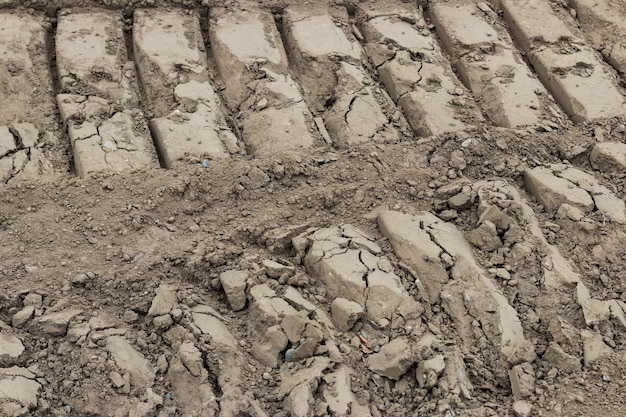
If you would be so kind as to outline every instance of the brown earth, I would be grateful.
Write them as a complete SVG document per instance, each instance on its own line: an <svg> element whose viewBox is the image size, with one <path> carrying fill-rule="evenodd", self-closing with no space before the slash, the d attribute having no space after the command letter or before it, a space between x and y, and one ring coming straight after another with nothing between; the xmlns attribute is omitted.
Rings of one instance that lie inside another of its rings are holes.
<svg viewBox="0 0 626 417"><path fill-rule="evenodd" d="M467 129L422 138L413 134L402 116L395 125L400 133L392 139L327 144L317 132L312 146L284 153L233 153L223 158L190 158L171 169L148 169L77 176L69 136L57 110L52 114L46 96L30 105L40 114L32 121L41 133L36 146L51 166L27 170L0 183L0 415L67 416L410 416L623 416L626 367L626 228L624 219L625 177L626 115L573 124L560 112L536 125L514 130L469 117ZM183 7L200 12L201 22L210 21L205 8L239 9L239 3L228 1L0 0L0 7L23 14L46 14L47 45L29 48L56 71L53 42L59 8L91 6L125 11L127 37L132 27L132 12L137 8ZM343 19L361 28L364 3L348 4ZM317 94L309 77L290 67L290 74L302 84L304 100ZM280 30L284 8L296 1L259 1L274 14ZM219 92L225 84L210 54L208 76ZM574 27L568 4L552 3L560 18ZM21 116L0 109L0 124L9 125ZM0 78L0 101L10 97L11 85ZM141 102L147 120L154 116L154 106ZM371 61L365 61L367 72L380 84ZM602 142L622 144L600 154ZM589 42L597 42L596 34L582 32ZM237 118L234 109L223 106L225 114ZM51 85L44 79L24 82ZM500 11L499 2L485 6ZM320 3L308 2L311 11Z"/></svg>

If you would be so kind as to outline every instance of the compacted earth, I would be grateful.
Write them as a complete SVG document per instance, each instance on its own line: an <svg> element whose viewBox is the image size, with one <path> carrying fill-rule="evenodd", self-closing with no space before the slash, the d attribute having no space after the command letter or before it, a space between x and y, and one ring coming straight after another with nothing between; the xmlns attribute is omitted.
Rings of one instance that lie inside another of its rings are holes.
<svg viewBox="0 0 626 417"><path fill-rule="evenodd" d="M625 416L626 365L626 7L620 0L458 0L408 1L29 0L0 0L0 416L222 416L226 417L391 416Z"/></svg>

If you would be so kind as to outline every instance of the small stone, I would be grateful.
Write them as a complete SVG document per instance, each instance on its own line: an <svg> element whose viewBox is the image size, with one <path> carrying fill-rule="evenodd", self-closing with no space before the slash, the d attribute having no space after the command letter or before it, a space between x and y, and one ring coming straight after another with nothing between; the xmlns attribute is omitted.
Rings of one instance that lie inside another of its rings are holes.
<svg viewBox="0 0 626 417"><path fill-rule="evenodd" d="M157 359L157 369L159 373L164 374L167 372L169 365L167 359L167 357L163 354L161 354Z"/></svg>
<svg viewBox="0 0 626 417"><path fill-rule="evenodd" d="M262 265L266 270L267 275L272 278L278 279L282 274L286 273L290 275L295 272L295 267L281 264L277 262L270 260L266 259L262 261Z"/></svg>
<svg viewBox="0 0 626 417"><path fill-rule="evenodd" d="M175 308L178 302L176 293L173 287L166 285L162 285L157 288L155 297L153 298L151 306L148 312L148 315L153 317L168 314L174 308Z"/></svg>
<svg viewBox="0 0 626 417"><path fill-rule="evenodd" d="M429 389L435 386L439 376L445 368L444 355L437 355L430 359L420 362L416 371L416 378L420 387Z"/></svg>
<svg viewBox="0 0 626 417"><path fill-rule="evenodd" d="M453 209L448 209L450 210L443 210L443 211L439 213L439 217L443 220L446 221L450 221L455 219L459 216L458 215L457 211Z"/></svg>
<svg viewBox="0 0 626 417"><path fill-rule="evenodd" d="M532 405L526 401L520 400L521 401L516 401L513 406L514 411L517 417L529 417L532 411Z"/></svg>
<svg viewBox="0 0 626 417"><path fill-rule="evenodd" d="M511 276L509 272L504 268L497 268L496 273L496 275L497 277L507 281L511 279Z"/></svg>
<svg viewBox="0 0 626 417"><path fill-rule="evenodd" d="M482 2L478 2L476 5L483 13L488 14L494 14L494 12L486 3Z"/></svg>
<svg viewBox="0 0 626 417"><path fill-rule="evenodd" d="M165 314L165 315L158 316L153 319L153 324L157 330L166 330L170 327L171 327L173 323L173 319L172 318L169 314Z"/></svg>
<svg viewBox="0 0 626 417"><path fill-rule="evenodd" d="M528 362L514 366L509 372L509 377L514 400L516 401L526 399L534 394L535 386L535 375L534 370Z"/></svg>
<svg viewBox="0 0 626 417"><path fill-rule="evenodd" d="M467 166L466 160L465 160L463 152L459 150L454 150L450 155L449 165L453 168L455 168L461 170L465 169Z"/></svg>
<svg viewBox="0 0 626 417"><path fill-rule="evenodd" d="M260 284L252 287L249 291L249 296L252 301L257 301L263 298L271 298L276 296L276 292L272 289L266 284Z"/></svg>
<svg viewBox="0 0 626 417"><path fill-rule="evenodd" d="M174 308L170 313L171 318L172 316L173 321L177 323L181 320L183 315L183 311L179 308Z"/></svg>
<svg viewBox="0 0 626 417"><path fill-rule="evenodd" d="M470 232L466 233L466 237L469 242L480 249L488 251L493 251L502 247L502 243L498 235L495 224L486 220L478 227Z"/></svg>
<svg viewBox="0 0 626 417"><path fill-rule="evenodd" d="M551 342L548 348L544 354L543 359L553 366L558 367L561 372L570 373L580 372L581 368L580 358L567 354L556 342Z"/></svg>
<svg viewBox="0 0 626 417"><path fill-rule="evenodd" d="M246 180L248 186L252 189L256 189L261 188L267 185L271 180L267 174L257 167L252 167L249 171L247 175L248 182Z"/></svg>
<svg viewBox="0 0 626 417"><path fill-rule="evenodd" d="M584 217L584 213L578 208L565 203L559 207L557 212L556 217L560 219L568 219L572 221L577 222L581 221Z"/></svg>
<svg viewBox="0 0 626 417"><path fill-rule="evenodd" d="M282 351L287 347L289 340L279 326L270 326L265 333L265 341L261 343L257 343L252 347L251 354L260 362L264 365L275 369L280 363L280 356ZM285 357L286 361L296 360L295 353L294 351L289 359Z"/></svg>
<svg viewBox="0 0 626 417"><path fill-rule="evenodd" d="M89 279L87 275L82 273L78 274L77 274L71 278L71 282L73 286L78 287L84 286Z"/></svg>
<svg viewBox="0 0 626 417"><path fill-rule="evenodd" d="M70 320L75 316L82 313L82 310L70 309L52 313L43 316L38 319L38 322L43 332L51 336L65 336Z"/></svg>
<svg viewBox="0 0 626 417"><path fill-rule="evenodd" d="M281 323L281 326L288 338L293 344L297 343L301 338L302 334L305 330L306 326L310 321L307 317L306 312L302 312L298 314L292 314L285 316Z"/></svg>
<svg viewBox="0 0 626 417"><path fill-rule="evenodd" d="M232 270L221 273L219 279L228 301L233 311L239 311L245 308L246 302L246 293L245 293L248 277L248 272L244 271Z"/></svg>
<svg viewBox="0 0 626 417"><path fill-rule="evenodd" d="M265 109L268 105L268 100L265 98L263 98L257 102L256 107L257 110L261 110Z"/></svg>
<svg viewBox="0 0 626 417"><path fill-rule="evenodd" d="M28 408L33 408L37 406L38 400L38 394L41 387L40 383L34 380L34 375L25 368L14 367L2 370L8 372L4 375L0 375L0 411L4 415L24 416L28 414ZM20 410L19 407L8 414L6 414L2 411L9 410L12 402L15 405L20 404L25 408Z"/></svg>
<svg viewBox="0 0 626 417"><path fill-rule="evenodd" d="M36 146L39 140L39 132L35 126L31 123L25 122L27 123L13 123L11 127L13 128L17 135L21 143L22 147L26 148L30 148Z"/></svg>
<svg viewBox="0 0 626 417"><path fill-rule="evenodd" d="M16 359L24 352L25 348L21 340L17 336L5 333L0 333L0 365L13 365L14 360Z"/></svg>
<svg viewBox="0 0 626 417"><path fill-rule="evenodd" d="M369 356L367 362L369 369L378 374L395 380L399 379L415 362L415 358L412 353L407 340L403 338L397 338L381 348L380 352Z"/></svg>
<svg viewBox="0 0 626 417"><path fill-rule="evenodd" d="M331 311L333 324L341 331L349 331L354 325L363 315L364 311L361 305L355 302L342 298L336 298L331 305Z"/></svg>
<svg viewBox="0 0 626 417"><path fill-rule="evenodd" d="M33 316L35 311L35 307L31 305L28 305L18 312L12 316L12 324L14 328L19 328L25 325Z"/></svg>
<svg viewBox="0 0 626 417"><path fill-rule="evenodd" d="M33 306L36 308L41 308L43 302L43 298L41 294L34 293L30 293L25 297L23 302L24 306Z"/></svg>
<svg viewBox="0 0 626 417"><path fill-rule="evenodd" d="M588 330L583 330L581 333L583 345L583 357L585 366L588 367L600 358L609 357L612 353L612 349L607 345L606 345L601 336Z"/></svg>
<svg viewBox="0 0 626 417"><path fill-rule="evenodd" d="M123 315L122 318L123 321L130 324L135 322L138 320L139 316L138 314L131 310L126 310Z"/></svg>
<svg viewBox="0 0 626 417"><path fill-rule="evenodd" d="M448 206L452 209L464 209L470 207L472 198L471 193L467 192L460 192L447 200Z"/></svg>
<svg viewBox="0 0 626 417"><path fill-rule="evenodd" d="M313 356L316 350L323 339L323 333L321 329L314 325L309 324L303 333L298 347L295 349L293 358L295 361Z"/></svg>
<svg viewBox="0 0 626 417"><path fill-rule="evenodd" d="M595 145L590 154L590 161L592 166L596 169L598 169L604 172L623 172L626 168L626 144L621 142L603 142Z"/></svg>
<svg viewBox="0 0 626 417"><path fill-rule="evenodd" d="M115 321L110 318L103 315L97 315L99 316L92 317L89 321L89 326L91 330L102 330L114 327L116 325Z"/></svg>
<svg viewBox="0 0 626 417"><path fill-rule="evenodd" d="M141 353L131 346L129 342L122 336L111 336L105 339L105 348L111 355L116 364L120 369L129 373L132 384L137 387L151 387L153 383L155 372L151 364Z"/></svg>
<svg viewBox="0 0 626 417"><path fill-rule="evenodd" d="M111 379L112 385L116 388L120 388L124 386L125 382L121 374L115 371L111 371L109 375L110 381Z"/></svg>

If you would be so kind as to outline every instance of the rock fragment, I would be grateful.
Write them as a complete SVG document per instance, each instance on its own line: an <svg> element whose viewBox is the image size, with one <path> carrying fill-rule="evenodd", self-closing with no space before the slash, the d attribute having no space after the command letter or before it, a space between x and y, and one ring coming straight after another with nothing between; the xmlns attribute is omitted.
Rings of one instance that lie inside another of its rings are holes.
<svg viewBox="0 0 626 417"><path fill-rule="evenodd" d="M122 336L111 336L105 339L105 348L111 355L116 364L120 369L129 373L131 377L131 381L136 388L140 388L152 387L154 380L155 372L150 362L138 351Z"/></svg>
<svg viewBox="0 0 626 417"><path fill-rule="evenodd" d="M153 298L151 306L148 312L148 316L152 317L164 315L169 314L171 310L175 308L178 302L177 296L174 287L166 285L162 285L157 288L155 297Z"/></svg>
<svg viewBox="0 0 626 417"><path fill-rule="evenodd" d="M33 316L35 311L35 307L31 305L27 305L21 310L16 313L12 316L12 327L19 328L25 325Z"/></svg>
<svg viewBox="0 0 626 417"><path fill-rule="evenodd" d="M5 366L14 365L17 358L24 352L25 348L21 340L17 336L3 332L0 335L0 365Z"/></svg>
<svg viewBox="0 0 626 417"><path fill-rule="evenodd" d="M37 321L39 326L43 332L51 336L64 336L67 332L68 325L72 318L82 313L82 310L72 309L68 309L57 312L50 313L40 317Z"/></svg>
<svg viewBox="0 0 626 417"><path fill-rule="evenodd" d="M233 311L239 311L245 308L246 302L246 295L245 291L247 285L248 273L245 271L232 270L221 273L219 279L228 301Z"/></svg>
<svg viewBox="0 0 626 417"><path fill-rule="evenodd" d="M444 370L444 376L449 388L450 392L460 396L468 400L472 399L473 386L468 376L462 354L457 348L452 351L445 354L445 362L446 366Z"/></svg>
<svg viewBox="0 0 626 417"><path fill-rule="evenodd" d="M31 409L37 406L38 400L38 396L41 384L35 380L35 375L31 372L24 368L14 367L8 368L0 368L0 404L4 404L8 402L16 402L22 406Z"/></svg>
<svg viewBox="0 0 626 417"><path fill-rule="evenodd" d="M416 372L416 378L420 387L429 389L434 387L436 385L439 376L445 368L445 363L444 356L440 354L419 363Z"/></svg>
<svg viewBox="0 0 626 417"><path fill-rule="evenodd" d="M570 373L580 372L581 368L581 364L580 359L568 354L555 342L551 342L548 348L542 358L553 366L558 368L561 372Z"/></svg>
<svg viewBox="0 0 626 417"><path fill-rule="evenodd" d="M617 173L626 171L626 144L619 142L603 142L595 145L592 150L590 156L590 160L592 167L604 172L612 172Z"/></svg>
<svg viewBox="0 0 626 417"><path fill-rule="evenodd" d="M581 332L583 348L584 367L588 367L601 358L608 357L612 354L613 350L609 346L605 344L601 336L586 329Z"/></svg>
<svg viewBox="0 0 626 417"><path fill-rule="evenodd" d="M262 266L266 269L266 273L272 278L278 279L285 273L289 274L293 274L295 272L295 268L290 265L285 265L268 259L262 260Z"/></svg>
<svg viewBox="0 0 626 417"><path fill-rule="evenodd" d="M527 417L531 415L532 410L532 406L529 402L521 400L514 402L513 408L516 416L519 417Z"/></svg>
<svg viewBox="0 0 626 417"><path fill-rule="evenodd" d="M266 366L273 368L275 368L281 363L281 354L286 348L289 340L285 334L279 326L271 326L265 330L265 335L264 340L255 342L255 343L251 350L251 354L260 362Z"/></svg>
<svg viewBox="0 0 626 417"><path fill-rule="evenodd" d="M237 342L228 329L220 319L211 315L193 312L192 314L193 322L203 333L211 336L213 342L217 344L234 348L237 346Z"/></svg>
<svg viewBox="0 0 626 417"><path fill-rule="evenodd" d="M527 399L535 393L535 373L530 363L525 363L514 366L509 372L509 376L514 400L517 401Z"/></svg>
<svg viewBox="0 0 626 417"><path fill-rule="evenodd" d="M208 381L209 374L203 363L201 352L195 347L193 343L188 341L182 343L179 348L177 353L173 356L165 379L171 383L171 390L173 397L177 400L180 407L187 413L204 417L213 417L217 415L219 409L215 393Z"/></svg>
<svg viewBox="0 0 626 417"><path fill-rule="evenodd" d="M381 348L379 352L368 357L367 362L368 368L380 375L396 380L400 378L417 360L411 351L410 346L407 340L403 338L397 338Z"/></svg>
<svg viewBox="0 0 626 417"><path fill-rule="evenodd" d="M330 415L341 416L353 415L354 416L371 417L369 408L360 404L356 399L352 390L351 378L352 370L344 365L340 365L334 372L327 374L322 377L323 381L321 388L322 397L327 405Z"/></svg>
<svg viewBox="0 0 626 417"><path fill-rule="evenodd" d="M336 298L331 305L331 311L333 324L341 331L349 331L355 323L360 319L364 312L360 304L343 298Z"/></svg>
<svg viewBox="0 0 626 417"><path fill-rule="evenodd" d="M503 245L499 237L495 224L490 221L484 220L481 225L466 234L467 240L475 246L483 250L491 252L502 247Z"/></svg>

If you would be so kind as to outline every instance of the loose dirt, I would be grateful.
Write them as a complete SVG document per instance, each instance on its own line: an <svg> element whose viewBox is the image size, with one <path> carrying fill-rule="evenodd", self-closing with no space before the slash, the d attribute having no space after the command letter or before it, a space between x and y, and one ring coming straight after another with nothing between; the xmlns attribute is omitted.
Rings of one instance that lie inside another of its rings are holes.
<svg viewBox="0 0 626 417"><path fill-rule="evenodd" d="M494 79L464 80L464 71L501 75L497 51L506 50L526 81L519 85L508 75L488 89L510 91L543 82L506 22L499 3L469 2L473 15L502 36L502 45L442 43L438 37L448 29L433 26L430 15L454 3L420 4L389 1L384 12L374 3L269 2L163 1L0 1L0 32L0 416L37 416L623 416L626 367L626 187L626 115L571 121L544 88L511 98L478 93L474 86ZM98 125L103 156L125 152L119 134L101 127L128 113L128 124L156 143L151 167L98 170L71 145L81 125ZM95 13L117 22L122 30L106 31L113 56L94 79L94 56L71 62L72 41L101 32L97 25L70 32L80 13ZM598 45L597 22L586 15L579 28L575 10L587 2L545 2L583 45ZM166 56L151 34L178 30L151 16L168 12L184 23L184 45ZM595 68L623 99L625 91L609 59L597 53ZM298 39L325 26L304 22L333 23L324 35L347 40L329 52L314 42L325 37ZM244 35L229 30L239 15L243 26L267 35L243 47ZM420 42L416 48L388 24L430 39L433 53ZM66 117L59 96L69 96L87 108ZM536 121L509 129L497 120L521 120L528 110ZM419 68L431 77L426 87L418 73L403 78L401 68ZM429 115L428 92L433 91L433 105L451 113ZM526 94L533 96L529 107L510 114ZM219 156L196 145L209 137ZM121 147L107 150L107 133ZM191 50L201 58L179 58ZM285 132L301 132L291 143ZM443 96L437 77L450 92Z"/></svg>

